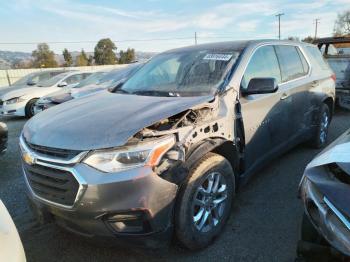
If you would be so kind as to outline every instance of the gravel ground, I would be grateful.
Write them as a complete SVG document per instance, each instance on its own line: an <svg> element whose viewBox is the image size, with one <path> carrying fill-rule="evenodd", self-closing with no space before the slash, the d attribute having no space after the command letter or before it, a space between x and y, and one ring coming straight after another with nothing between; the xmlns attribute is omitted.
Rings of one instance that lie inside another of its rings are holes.
<svg viewBox="0 0 350 262"><path fill-rule="evenodd" d="M8 151L5 155L0 157L0 197L9 210L20 233L28 261L114 261L161 260L184 261L212 261L216 260L239 261L294 261L296 246L299 236L299 227L303 210L300 202L297 198L297 187L306 164L319 152L302 145L297 147L269 164L251 179L250 181L238 194L231 217L223 233L211 247L199 252L189 252L175 246L161 252L153 253L138 251L116 247L105 247L96 243L92 243L62 230L54 224L49 224L42 226L37 225L26 203L24 189L24 182L22 178L19 158L18 137L26 120L19 118L0 119L9 125L9 146ZM350 127L350 113L343 111L337 111L330 128L330 142L335 139Z"/></svg>

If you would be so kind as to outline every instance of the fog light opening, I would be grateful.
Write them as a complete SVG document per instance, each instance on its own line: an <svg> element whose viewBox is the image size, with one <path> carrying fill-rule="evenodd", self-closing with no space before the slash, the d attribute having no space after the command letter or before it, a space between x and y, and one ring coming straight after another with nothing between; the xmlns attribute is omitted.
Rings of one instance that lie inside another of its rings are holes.
<svg viewBox="0 0 350 262"><path fill-rule="evenodd" d="M146 216L143 212L131 212L133 213L128 213L116 214L108 216L107 221L108 224L115 232L120 233L133 234L147 233L151 231L150 228L149 222L147 221Z"/></svg>

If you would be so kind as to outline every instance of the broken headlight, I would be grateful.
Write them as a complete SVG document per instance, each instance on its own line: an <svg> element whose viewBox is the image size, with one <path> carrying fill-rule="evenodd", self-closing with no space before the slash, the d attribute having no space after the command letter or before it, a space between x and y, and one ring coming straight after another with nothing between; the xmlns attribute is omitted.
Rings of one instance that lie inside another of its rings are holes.
<svg viewBox="0 0 350 262"><path fill-rule="evenodd" d="M136 145L117 149L107 150L97 150L92 152L83 162L90 166L99 170L103 172L110 173L141 166L154 166L158 165L161 159L166 152L174 146L175 142L175 136L167 136L167 137L151 141L140 143Z"/></svg>

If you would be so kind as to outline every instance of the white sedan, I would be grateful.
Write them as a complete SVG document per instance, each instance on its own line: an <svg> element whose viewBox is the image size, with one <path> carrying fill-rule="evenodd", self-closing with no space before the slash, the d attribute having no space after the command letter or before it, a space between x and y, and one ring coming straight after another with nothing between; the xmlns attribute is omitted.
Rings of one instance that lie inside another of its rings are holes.
<svg viewBox="0 0 350 262"><path fill-rule="evenodd" d="M0 97L0 115L11 116L21 116L32 117L34 114L34 107L37 100L42 97L48 95L64 88L71 88L77 85L81 81L91 74L93 72L87 72L72 71L60 74L52 78L38 83L35 87L23 88L11 91L6 93Z"/></svg>

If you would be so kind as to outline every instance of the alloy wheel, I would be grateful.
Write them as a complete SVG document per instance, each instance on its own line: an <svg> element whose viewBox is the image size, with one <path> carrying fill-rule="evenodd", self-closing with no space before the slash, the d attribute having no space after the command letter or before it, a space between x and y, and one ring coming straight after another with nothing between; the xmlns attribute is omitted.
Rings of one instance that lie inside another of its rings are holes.
<svg viewBox="0 0 350 262"><path fill-rule="evenodd" d="M226 207L227 193L227 186L226 181L224 176L218 172L212 172L207 175L204 181L197 189L194 195L193 204L193 222L197 230L204 233L211 231L215 227L221 222Z"/></svg>
<svg viewBox="0 0 350 262"><path fill-rule="evenodd" d="M320 141L323 145L326 142L328 130L329 122L329 117L327 113L328 112L323 112L321 119L320 128Z"/></svg>

